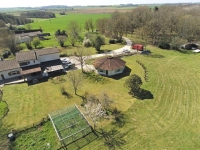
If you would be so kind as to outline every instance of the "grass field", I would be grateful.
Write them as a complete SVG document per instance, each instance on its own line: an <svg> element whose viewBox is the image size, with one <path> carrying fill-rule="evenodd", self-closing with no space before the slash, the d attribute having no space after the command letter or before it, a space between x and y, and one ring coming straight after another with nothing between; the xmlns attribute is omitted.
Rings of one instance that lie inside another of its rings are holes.
<svg viewBox="0 0 200 150"><path fill-rule="evenodd" d="M60 29L62 30L66 30L68 25L70 21L74 20L77 21L82 29L82 33L85 29L84 28L84 24L86 20L91 19L92 19L94 23L95 23L97 19L106 17L110 17L111 14L74 14L70 13L66 15L62 15L56 14L57 18L45 19L44 20L40 19L33 19L36 21L33 23L31 23L31 25L33 28L37 28L41 27L42 28L44 33L47 32L51 32L49 33L54 34L56 30Z"/></svg>
<svg viewBox="0 0 200 150"><path fill-rule="evenodd" d="M200 84L200 74L198 65L200 62L200 55L196 54L190 54L181 52L165 50L161 50L150 45L148 48L154 53L150 56L136 55L122 58L127 62L127 66L131 69L131 74L136 73L143 79L143 83L142 88L151 91L155 98L151 100L137 100L133 98L128 94L128 90L123 85L126 77L117 80L115 79L109 78L105 84L95 84L87 80L78 91L80 95L86 92L99 94L99 92L104 91L113 99L115 107L124 112L126 116L126 124L121 128L116 127L120 132L125 134L124 138L126 142L121 149L135 149L139 150L144 149L152 150L157 149L179 149L183 150L194 149L199 149L200 145L199 143L200 131L199 122L200 106L199 97L200 97L198 84ZM46 116L50 112L75 103L78 105L81 103L81 99L73 94L72 88L68 82L64 83L64 85L68 92L72 94L72 98L68 99L60 94L59 85L48 82L45 82L31 86L24 84L5 86L3 99L7 101L10 110L8 116L3 119L4 127L8 126L11 128L22 128L40 120L41 118ZM98 140L97 139L83 148L84 149L105 149L104 143ZM148 71L148 82L145 82L143 78L144 74L144 70L135 62L138 60L145 65ZM116 126L106 123L101 125L108 130Z"/></svg>

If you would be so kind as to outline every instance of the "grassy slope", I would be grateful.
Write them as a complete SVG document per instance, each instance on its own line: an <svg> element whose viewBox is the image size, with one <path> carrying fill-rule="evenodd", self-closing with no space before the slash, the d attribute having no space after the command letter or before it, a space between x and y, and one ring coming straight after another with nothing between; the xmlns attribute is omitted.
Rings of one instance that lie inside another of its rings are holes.
<svg viewBox="0 0 200 150"><path fill-rule="evenodd" d="M127 123L123 128L119 128L119 131L126 134L124 138L126 142L122 149L198 149L200 145L198 141L200 132L199 127L200 102L199 101L199 89L198 85L200 81L198 79L200 76L198 64L200 63L199 55L191 54L187 54L171 51L159 50L153 47L148 47L155 54L159 54L163 55L163 58L155 58L139 55L123 58L127 61L127 66L133 69L131 73L135 73L143 77L143 69L134 61L139 60L147 67L149 79L149 82L144 82L142 87L152 92L154 96L153 100L136 101L127 94L128 91L123 86L126 77L119 80L110 79L105 85L91 83L87 81L79 91L80 95L86 91L92 93L98 93L102 91L107 91L109 95L115 101L115 105L128 116ZM4 94L4 98L7 100L10 110L8 117L3 120L5 125L11 125L11 127L19 128L30 124L44 116L48 113L52 111L74 103L80 104L81 100L78 100L75 96L71 99L66 99L59 94L59 86L49 82L47 83L43 83L29 87L25 84L6 86L4 90L5 93L13 93L12 95ZM105 149L101 141L96 140L82 149ZM72 93L70 86L67 81L65 87ZM111 129L113 125L107 125L106 128ZM15 92L17 88L19 92ZM19 106L16 107L17 103Z"/></svg>
<svg viewBox="0 0 200 150"><path fill-rule="evenodd" d="M126 143L122 149L139 149L137 150L146 149L184 149L198 149L200 145L198 141L200 132L199 127L199 115L200 111L199 92L199 86L200 81L198 80L200 76L198 64L200 63L200 55L190 54L182 54L178 52L159 50L152 47L148 47L156 53L162 54L165 58L152 58L141 56L131 58L134 60L139 60L144 63L148 70L149 79L149 83L144 83L143 88L150 90L155 95L153 100L136 101L126 113L129 117L129 121L123 128L119 129L122 133L127 133L125 137ZM102 143L94 142L87 147L94 147L94 149L101 149Z"/></svg>
<svg viewBox="0 0 200 150"><path fill-rule="evenodd" d="M0 118L4 116L5 112L5 108L7 107L6 103L0 100Z"/></svg>

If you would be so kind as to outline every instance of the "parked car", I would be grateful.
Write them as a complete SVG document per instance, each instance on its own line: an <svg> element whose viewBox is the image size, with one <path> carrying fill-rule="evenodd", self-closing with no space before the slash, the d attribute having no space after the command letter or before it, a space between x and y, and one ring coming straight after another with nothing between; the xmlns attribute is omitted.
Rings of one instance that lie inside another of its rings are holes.
<svg viewBox="0 0 200 150"><path fill-rule="evenodd" d="M124 49L123 52L126 53L130 53L130 50L126 49Z"/></svg>
<svg viewBox="0 0 200 150"><path fill-rule="evenodd" d="M60 58L60 59L63 63L66 62L70 62L70 59L65 57L66 58Z"/></svg>
<svg viewBox="0 0 200 150"><path fill-rule="evenodd" d="M151 54L151 51L149 50L145 50L140 53L141 54Z"/></svg>

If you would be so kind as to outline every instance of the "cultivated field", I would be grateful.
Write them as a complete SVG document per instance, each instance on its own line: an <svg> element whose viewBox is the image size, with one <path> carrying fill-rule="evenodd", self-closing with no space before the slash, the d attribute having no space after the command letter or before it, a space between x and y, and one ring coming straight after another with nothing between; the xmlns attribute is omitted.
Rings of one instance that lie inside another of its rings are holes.
<svg viewBox="0 0 200 150"><path fill-rule="evenodd" d="M97 93L104 91L115 101L114 106L125 113L126 117L126 123L122 128L118 128L119 132L124 133L124 138L126 142L121 149L173 149L171 150L178 149L184 150L193 149L199 149L200 145L198 141L200 133L199 121L200 107L199 97L200 97L198 84L200 84L200 74L198 65L200 62L200 55L174 51L164 50L149 46L148 48L154 53L148 57L140 55L136 55L122 58L127 62L127 66L131 69L131 74L138 74L143 80L143 88L152 92L154 99L150 100L137 100L131 97L128 93L128 91L123 85L127 76L116 80L116 79L109 78L105 84L95 84L89 81L86 81L78 92L80 95L86 92L93 93ZM7 101L10 110L8 115L3 121L4 127L17 128L22 128L30 125L44 117L50 112L75 103L80 106L81 99L73 94L72 88L68 82L63 84L67 90L73 97L69 99L61 95L60 90L60 86L49 81L31 86L24 84L5 86L3 99ZM104 143L100 140L96 140L82 148L85 149L105 149ZM135 62L138 60L145 65L148 71L148 82L144 82L144 70ZM101 125L108 130L115 126L105 122ZM53 141L48 141L51 143L56 143Z"/></svg>

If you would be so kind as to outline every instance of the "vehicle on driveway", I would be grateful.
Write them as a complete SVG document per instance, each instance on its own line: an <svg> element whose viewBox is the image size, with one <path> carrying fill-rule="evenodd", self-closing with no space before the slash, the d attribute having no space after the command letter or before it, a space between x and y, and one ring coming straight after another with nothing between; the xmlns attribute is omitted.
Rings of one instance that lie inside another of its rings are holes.
<svg viewBox="0 0 200 150"><path fill-rule="evenodd" d="M126 49L125 50L124 48L123 53L130 53L130 50Z"/></svg>
<svg viewBox="0 0 200 150"><path fill-rule="evenodd" d="M141 54L147 54L145 55L151 54L151 51L149 50L145 50L140 53Z"/></svg>
<svg viewBox="0 0 200 150"><path fill-rule="evenodd" d="M69 58L60 58L60 59L62 63L64 68L67 69L71 68L75 66L75 63L72 63Z"/></svg>

